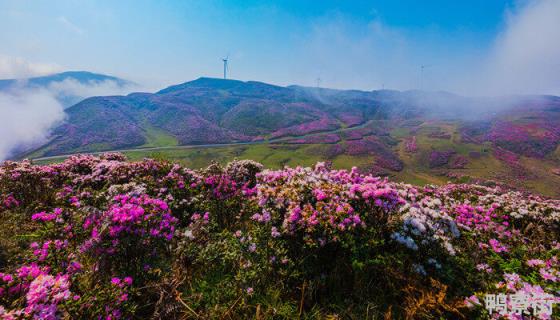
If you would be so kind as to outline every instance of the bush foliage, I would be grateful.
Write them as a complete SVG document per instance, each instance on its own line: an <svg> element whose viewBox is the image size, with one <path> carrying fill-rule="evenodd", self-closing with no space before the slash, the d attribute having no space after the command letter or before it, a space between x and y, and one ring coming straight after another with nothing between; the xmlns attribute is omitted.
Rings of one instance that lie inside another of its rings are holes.
<svg viewBox="0 0 560 320"><path fill-rule="evenodd" d="M204 170L195 171L163 160L128 162L120 153L99 156L74 156L59 164L38 166L26 161L4 163L0 168L0 315L7 319L130 319L134 318L235 319L324 319L417 319L488 318L483 299L485 293L549 293L559 302L560 202L522 193L474 185L454 185L417 187L363 174L355 170L332 170L321 163L312 168L288 168L271 172L253 161L235 161L224 167L214 164ZM513 313L503 317L517 318Z"/></svg>

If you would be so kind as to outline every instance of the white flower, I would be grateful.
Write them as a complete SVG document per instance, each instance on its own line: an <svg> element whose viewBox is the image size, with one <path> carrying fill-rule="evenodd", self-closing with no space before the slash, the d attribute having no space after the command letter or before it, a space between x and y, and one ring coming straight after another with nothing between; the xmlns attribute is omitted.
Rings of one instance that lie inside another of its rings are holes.
<svg viewBox="0 0 560 320"><path fill-rule="evenodd" d="M397 232L394 232L391 237L396 241L404 245L410 249L414 250L418 250L418 246L416 244L413 239L407 236L403 236L403 235Z"/></svg>

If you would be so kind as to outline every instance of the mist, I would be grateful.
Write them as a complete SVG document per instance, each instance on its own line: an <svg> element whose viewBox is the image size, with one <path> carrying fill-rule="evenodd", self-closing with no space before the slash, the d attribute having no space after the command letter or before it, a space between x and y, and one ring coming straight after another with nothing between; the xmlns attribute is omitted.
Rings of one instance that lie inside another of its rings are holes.
<svg viewBox="0 0 560 320"><path fill-rule="evenodd" d="M87 97L117 95L125 95L134 91L141 91L143 88L137 85L129 85L123 86L116 82L111 80L101 81L90 81L86 83L83 83L71 78L67 78L67 79L49 84L47 88L49 92L55 96L65 107L69 107Z"/></svg>
<svg viewBox="0 0 560 320"><path fill-rule="evenodd" d="M560 95L560 0L533 0L524 2L504 12L502 22L498 27L497 34L484 43L475 37L470 43L467 29L458 29L443 33L434 27L414 32L385 22L381 17L375 17L366 25L353 22L350 17L335 14L316 22L313 28L300 41L301 51L297 54L302 58L291 71L305 84L314 86L316 78L320 78L322 87L369 90L380 89L446 91L467 96L497 96L517 94L545 94ZM427 66L422 72L421 65Z"/></svg>
<svg viewBox="0 0 560 320"><path fill-rule="evenodd" d="M30 89L28 90L14 90L7 93L0 93L0 136L3 137L0 141L0 160L6 159L17 148L22 148L43 142L47 139L49 133L54 124L59 123L64 120L65 115L63 106L49 91L40 89Z"/></svg>
<svg viewBox="0 0 560 320"><path fill-rule="evenodd" d="M487 94L547 94L560 95L560 0L540 0L529 2L517 12L509 12L506 17L506 25L504 30L498 37L480 78L485 80L486 87L478 88L479 92Z"/></svg>
<svg viewBox="0 0 560 320"><path fill-rule="evenodd" d="M61 67L55 64L47 63L43 63L33 62L20 57L16 57L3 55L0 55L0 78L4 79L11 78L24 78L29 77L49 74L57 72L61 70Z"/></svg>
<svg viewBox="0 0 560 320"><path fill-rule="evenodd" d="M53 128L62 123L66 116L65 109L88 97L112 95L124 95L141 88L135 85L123 86L112 80L100 81L92 81L85 83L80 82L74 79L64 79L66 80L51 83L46 87L28 87L25 80L20 81L14 86L5 91L0 91L0 136L4 138L0 142L0 161L8 158L14 153L32 149L33 146L37 146L47 141Z"/></svg>

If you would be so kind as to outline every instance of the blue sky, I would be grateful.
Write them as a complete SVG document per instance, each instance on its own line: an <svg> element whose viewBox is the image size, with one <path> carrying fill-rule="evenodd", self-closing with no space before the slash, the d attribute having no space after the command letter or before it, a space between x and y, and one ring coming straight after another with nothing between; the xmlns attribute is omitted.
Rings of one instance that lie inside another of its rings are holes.
<svg viewBox="0 0 560 320"><path fill-rule="evenodd" d="M439 1L345 1L328 0L242 1L224 0L156 1L140 0L100 1L78 0L42 1L0 0L0 53L0 76L23 75L59 70L88 70L117 75L156 87L182 82L202 76L221 76L221 57L230 54L230 77L245 80L257 80L284 85L291 84L314 85L319 76L322 85L329 87L369 89L385 88L467 91L484 71L488 62L504 51L499 45L519 42L517 34L509 35L534 10L537 20L548 11L559 9L557 0L500 1L496 0ZM542 84L555 90L558 79L548 75ZM545 47L535 55L556 53L556 48ZM423 76L420 81L420 65L428 65ZM549 32L555 22L541 26ZM526 28L516 32L523 35L528 32ZM548 8L537 8L547 2ZM549 38L558 35L546 33ZM552 66L557 67L557 57Z"/></svg>

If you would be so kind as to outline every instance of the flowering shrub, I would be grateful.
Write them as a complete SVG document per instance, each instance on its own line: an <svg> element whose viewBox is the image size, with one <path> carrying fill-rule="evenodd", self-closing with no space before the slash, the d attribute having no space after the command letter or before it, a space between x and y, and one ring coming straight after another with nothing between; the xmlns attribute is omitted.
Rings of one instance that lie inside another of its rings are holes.
<svg viewBox="0 0 560 320"><path fill-rule="evenodd" d="M461 169L465 167L469 162L467 158L461 155L458 155L453 159L449 165L450 168L453 169Z"/></svg>
<svg viewBox="0 0 560 320"><path fill-rule="evenodd" d="M431 168L435 168L447 165L451 158L455 153L454 151L450 150L448 151L432 151L429 156L429 167Z"/></svg>
<svg viewBox="0 0 560 320"><path fill-rule="evenodd" d="M333 130L337 129L340 126L335 120L325 117L320 118L320 119L288 127L283 128L273 132L272 131L271 138L277 138L285 136L298 136L317 132Z"/></svg>
<svg viewBox="0 0 560 320"><path fill-rule="evenodd" d="M58 319L62 313L59 309L59 305L73 299L77 300L80 296L73 296L69 289L70 287L69 275L65 274L60 274L53 276L47 272L48 268L41 268L34 264L27 266L22 266L16 270L15 274L0 274L1 278L2 287L1 291L3 304L5 303L14 309L6 310L4 306L0 308L0 314L3 319L26 317L38 319Z"/></svg>
<svg viewBox="0 0 560 320"><path fill-rule="evenodd" d="M107 211L101 213L96 212L86 217L82 225L83 229L90 235L79 247L80 253L88 253L97 257L98 269L108 269L118 273L132 274L138 277L142 275L144 265L151 265L160 261L159 253L165 250L166 243L173 239L177 218L173 217L166 202L159 199L153 199L145 195L138 197L131 197L127 195L120 195L115 197Z"/></svg>
<svg viewBox="0 0 560 320"><path fill-rule="evenodd" d="M405 143L405 148L406 152L410 153L414 153L418 151L417 143L416 140L416 136L412 136L411 138L406 140Z"/></svg>
<svg viewBox="0 0 560 320"><path fill-rule="evenodd" d="M555 150L560 139L560 132L557 124L552 121L538 121L534 123L526 124L522 124L503 121L497 121L488 133L486 139L493 142L497 146L516 153L532 157L541 158Z"/></svg>
<svg viewBox="0 0 560 320"><path fill-rule="evenodd" d="M499 317L499 311L486 309L486 294L524 294L531 299L545 295L550 302L560 302L560 201L504 189L462 184L420 187L390 181L354 170L333 170L321 162L313 168L287 168L271 171L252 161L235 161L224 167L214 164L201 171L162 161L127 162L121 154L99 156L74 156L59 164L39 166L26 161L4 163L0 168L0 228L0 305L0 315L5 319L118 318L296 318L302 316L321 318L332 316L355 318L472 318ZM526 317L547 319L559 315L557 304L549 314L528 306ZM520 319L516 313L503 311L502 317ZM367 140L354 140L358 145ZM507 299L507 307L515 304Z"/></svg>

